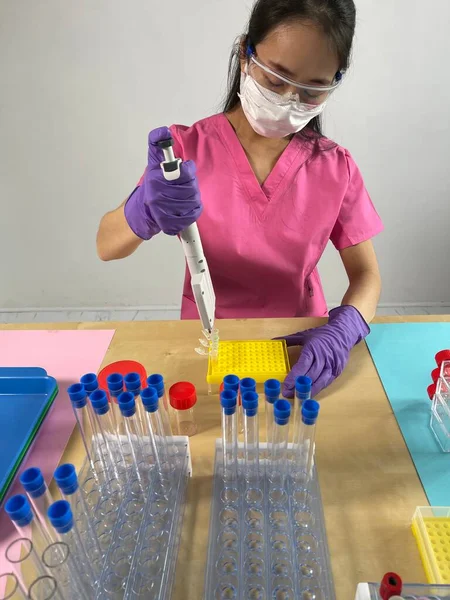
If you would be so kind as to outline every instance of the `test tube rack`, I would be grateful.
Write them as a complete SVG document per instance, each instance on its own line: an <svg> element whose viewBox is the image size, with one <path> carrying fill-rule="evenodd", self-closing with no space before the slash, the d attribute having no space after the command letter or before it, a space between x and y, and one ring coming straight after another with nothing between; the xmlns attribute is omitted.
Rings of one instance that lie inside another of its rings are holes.
<svg viewBox="0 0 450 600"><path fill-rule="evenodd" d="M238 444L238 476L237 491L234 495L224 487L222 440L216 440L213 494L209 530L209 541L205 583L204 600L232 599L237 600L282 598L286 600L335 600L319 485L315 466L308 488L296 487L291 479L287 478L285 493L275 499L270 497L268 480L264 470L267 460L267 444L260 443L261 487L262 493L260 498L246 498L246 487L243 469L243 444Z"/></svg>
<svg viewBox="0 0 450 600"><path fill-rule="evenodd" d="M450 585L450 565L448 557L448 553L450 548L450 507L417 507L414 514L411 527L417 543L428 582L441 584Z"/></svg>
<svg viewBox="0 0 450 600"><path fill-rule="evenodd" d="M100 578L92 597L96 600L116 599L133 600L139 598L150 600L169 600L179 545L188 477L191 473L189 438L184 436L174 436L172 440L177 452L172 476L169 483L162 486L154 476L154 470L148 469L147 476L138 481L136 473L131 467L123 465L117 448L117 465L122 484L109 479L108 486L112 492L106 496L100 492L90 465L86 462L79 476L80 485L94 517L98 537L103 554ZM96 459L94 465L98 463L98 450L94 440L93 446ZM144 486L146 493L141 492Z"/></svg>

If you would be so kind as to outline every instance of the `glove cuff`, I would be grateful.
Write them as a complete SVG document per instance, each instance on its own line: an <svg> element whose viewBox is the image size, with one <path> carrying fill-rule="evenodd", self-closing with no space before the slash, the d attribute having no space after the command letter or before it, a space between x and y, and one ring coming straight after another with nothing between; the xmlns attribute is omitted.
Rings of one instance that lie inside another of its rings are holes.
<svg viewBox="0 0 450 600"><path fill-rule="evenodd" d="M160 229L152 218L144 201L144 186L142 185L136 188L129 197L124 207L124 214L127 222L130 228L133 232L137 236L143 240L148 240L161 231Z"/></svg>
<svg viewBox="0 0 450 600"><path fill-rule="evenodd" d="M355 338L354 345L358 344L361 341L370 333L370 328L368 324L357 308L351 305L342 305L329 311L329 324L340 323L349 330L355 333Z"/></svg>

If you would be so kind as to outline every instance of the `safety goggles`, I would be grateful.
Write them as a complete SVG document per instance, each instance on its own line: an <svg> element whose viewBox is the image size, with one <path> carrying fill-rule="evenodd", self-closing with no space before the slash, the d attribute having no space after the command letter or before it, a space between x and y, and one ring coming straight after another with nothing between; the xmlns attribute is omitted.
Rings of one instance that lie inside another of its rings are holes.
<svg viewBox="0 0 450 600"><path fill-rule="evenodd" d="M317 86L296 82L273 70L259 60L254 53L248 53L247 73L261 86L270 92L274 93L286 98L286 100L296 100L303 103L316 106L325 102L329 96L341 84L342 75L340 72L336 74L335 80L331 85L325 86Z"/></svg>

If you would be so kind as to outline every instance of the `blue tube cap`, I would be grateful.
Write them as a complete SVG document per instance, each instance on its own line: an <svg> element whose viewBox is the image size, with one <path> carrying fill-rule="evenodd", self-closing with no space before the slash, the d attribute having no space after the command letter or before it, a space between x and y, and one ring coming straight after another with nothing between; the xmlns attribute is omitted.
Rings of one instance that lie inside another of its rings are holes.
<svg viewBox="0 0 450 600"><path fill-rule="evenodd" d="M281 384L279 380L273 379L268 379L264 384L264 390L267 401L273 404L279 397L281 392Z"/></svg>
<svg viewBox="0 0 450 600"><path fill-rule="evenodd" d="M306 400L302 405L302 412L301 410L303 424L304 423L308 425L312 425L316 423L320 409L320 405L317 401L313 400Z"/></svg>
<svg viewBox="0 0 450 600"><path fill-rule="evenodd" d="M51 524L55 528L58 533L67 533L73 528L73 514L69 503L65 500L58 500L51 505L47 511L47 515Z"/></svg>
<svg viewBox="0 0 450 600"><path fill-rule="evenodd" d="M242 396L242 403L243 409L245 413L248 417L252 417L256 415L258 410L258 394L255 392L248 391L250 392L245 392Z"/></svg>
<svg viewBox="0 0 450 600"><path fill-rule="evenodd" d="M101 415L106 414L109 410L109 404L106 392L103 390L100 389L93 391L90 397L91 404L96 414Z"/></svg>
<svg viewBox="0 0 450 600"><path fill-rule="evenodd" d="M119 395L117 399L118 403L122 416L129 417L133 416L136 412L135 396L132 392L126 391L128 392L123 392Z"/></svg>
<svg viewBox="0 0 450 600"><path fill-rule="evenodd" d="M33 498L37 498L43 495L46 491L46 485L42 473L40 469L36 467L32 467L25 470L20 476L20 481L22 485L28 494Z"/></svg>
<svg viewBox="0 0 450 600"><path fill-rule="evenodd" d="M125 387L127 391L132 392L136 395L138 395L141 389L141 381L140 376L137 372L132 372L125 375L124 380Z"/></svg>
<svg viewBox="0 0 450 600"><path fill-rule="evenodd" d="M310 377L306 376L298 376L295 382L295 387L296 393L302 396L308 394L310 394L312 385L312 380Z"/></svg>
<svg viewBox="0 0 450 600"><path fill-rule="evenodd" d="M142 402L145 410L150 413L158 411L159 400L157 390L153 387L149 386L141 391L140 395L141 395Z"/></svg>
<svg viewBox="0 0 450 600"><path fill-rule="evenodd" d="M239 388L239 386L240 380L238 376L233 374L229 374L224 377L223 382L223 389L226 390L233 390L237 392Z"/></svg>
<svg viewBox="0 0 450 600"><path fill-rule="evenodd" d="M98 385L98 381L97 376L95 373L90 373L83 375L80 380L80 381L83 385L88 395L89 395L99 387Z"/></svg>
<svg viewBox="0 0 450 600"><path fill-rule="evenodd" d="M68 394L73 406L77 408L82 408L86 406L87 400L87 394L83 384L81 383L75 383L68 388L67 391Z"/></svg>
<svg viewBox="0 0 450 600"><path fill-rule="evenodd" d="M237 398L237 394L235 390L224 390L220 395L220 401L224 414L228 416L233 414L236 412Z"/></svg>
<svg viewBox="0 0 450 600"><path fill-rule="evenodd" d="M240 380L240 386L241 392L242 394L248 391L251 391L256 392L256 380L250 377L247 377Z"/></svg>
<svg viewBox="0 0 450 600"><path fill-rule="evenodd" d="M123 376L118 373L111 373L107 378L107 384L109 392L113 396L117 396L123 391L124 385Z"/></svg>
<svg viewBox="0 0 450 600"><path fill-rule="evenodd" d="M5 510L12 521L20 527L28 525L33 519L33 515L30 504L25 495L21 494L17 494L8 499L5 505Z"/></svg>
<svg viewBox="0 0 450 600"><path fill-rule="evenodd" d="M291 411L291 406L289 401L282 399L275 401L274 406L274 420L277 425L284 425L288 424Z"/></svg>
<svg viewBox="0 0 450 600"><path fill-rule="evenodd" d="M73 464L67 463L59 466L54 472L54 478L59 488L63 494L70 495L76 492L78 488L78 480L75 467Z"/></svg>
<svg viewBox="0 0 450 600"><path fill-rule="evenodd" d="M151 374L147 379L147 385L150 387L155 389L158 395L158 399L164 395L164 389L165 389L163 376L160 374Z"/></svg>

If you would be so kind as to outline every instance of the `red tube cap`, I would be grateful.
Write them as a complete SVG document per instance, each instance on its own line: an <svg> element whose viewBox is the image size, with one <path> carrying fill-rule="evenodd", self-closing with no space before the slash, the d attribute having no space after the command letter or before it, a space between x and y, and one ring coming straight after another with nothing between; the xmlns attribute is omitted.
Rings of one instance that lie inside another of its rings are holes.
<svg viewBox="0 0 450 600"><path fill-rule="evenodd" d="M448 349L446 350L442 350L435 355L435 360L438 367L440 367L443 361L450 360L450 350Z"/></svg>
<svg viewBox="0 0 450 600"><path fill-rule="evenodd" d="M385 574L381 582L380 589L380 595L383 600L389 600L393 596L400 595L402 591L402 581L399 575L393 572L390 572Z"/></svg>
<svg viewBox="0 0 450 600"><path fill-rule="evenodd" d="M431 375L433 383L436 384L440 376L440 367L436 367L432 372Z"/></svg>
<svg viewBox="0 0 450 600"><path fill-rule="evenodd" d="M436 383L434 383L427 387L427 390L430 401L431 399L432 401L436 392Z"/></svg>
<svg viewBox="0 0 450 600"><path fill-rule="evenodd" d="M195 405L197 400L196 389L194 385L188 382L179 382L172 385L169 390L170 405L177 410L186 410L191 409Z"/></svg>

